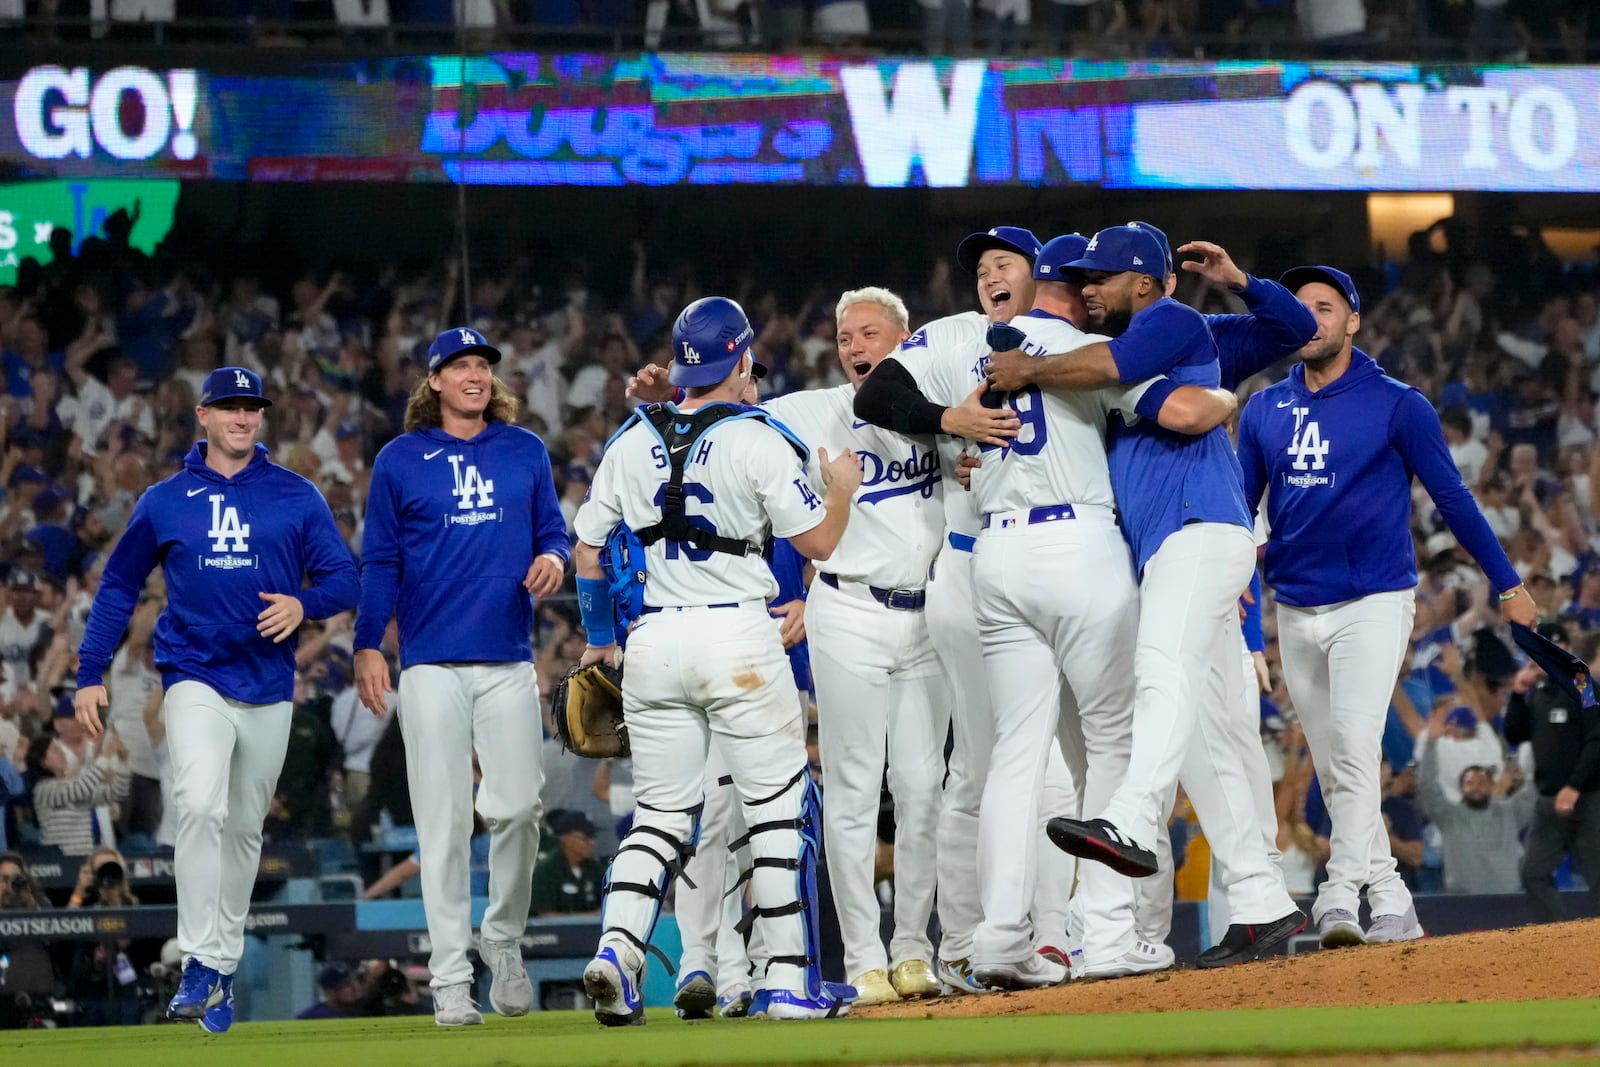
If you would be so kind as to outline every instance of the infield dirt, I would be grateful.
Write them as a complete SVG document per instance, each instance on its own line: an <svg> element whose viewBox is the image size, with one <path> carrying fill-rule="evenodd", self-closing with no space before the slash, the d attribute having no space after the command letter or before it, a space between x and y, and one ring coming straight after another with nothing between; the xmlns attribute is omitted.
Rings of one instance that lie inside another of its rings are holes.
<svg viewBox="0 0 1600 1067"><path fill-rule="evenodd" d="M1600 993L1600 918L1426 939L1400 944L1313 951L1212 971L1186 970L1023 992L957 997L856 1009L851 1014L873 1018L1141 1012L1330 1006L1356 1006L1584 998Z"/></svg>

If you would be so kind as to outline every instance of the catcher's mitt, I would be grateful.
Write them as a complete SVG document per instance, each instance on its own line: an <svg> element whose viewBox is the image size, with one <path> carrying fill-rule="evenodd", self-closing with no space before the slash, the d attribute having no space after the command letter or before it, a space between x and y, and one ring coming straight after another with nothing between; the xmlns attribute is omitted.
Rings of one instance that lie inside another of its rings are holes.
<svg viewBox="0 0 1600 1067"><path fill-rule="evenodd" d="M622 671L603 662L585 666L575 666L557 684L552 695L552 716L564 749L591 758L627 757L632 754L622 710Z"/></svg>

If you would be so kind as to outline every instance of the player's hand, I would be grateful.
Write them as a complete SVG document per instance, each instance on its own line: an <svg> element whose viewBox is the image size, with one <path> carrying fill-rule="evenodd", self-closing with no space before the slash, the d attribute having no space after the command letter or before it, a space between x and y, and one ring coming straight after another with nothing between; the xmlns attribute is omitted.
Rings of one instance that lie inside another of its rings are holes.
<svg viewBox="0 0 1600 1067"><path fill-rule="evenodd" d="M1030 372L1033 368L1033 359L1018 349L994 352L990 355L987 370L987 379L989 388L997 392L1015 391L1033 383Z"/></svg>
<svg viewBox="0 0 1600 1067"><path fill-rule="evenodd" d="M780 636L785 650L791 649L806 638L804 617L805 603L803 599L797 598L783 604L769 607L769 613L780 620Z"/></svg>
<svg viewBox="0 0 1600 1067"><path fill-rule="evenodd" d="M611 643L604 646L587 646L580 658L579 666L587 666L597 663L605 663L615 667L620 667L622 659L621 650L616 643Z"/></svg>
<svg viewBox="0 0 1600 1067"><path fill-rule="evenodd" d="M1020 419L1009 406L989 407L982 405L982 397L992 387L991 383L981 383L959 406L946 409L941 422L942 432L982 444L1005 446L1020 433Z"/></svg>
<svg viewBox="0 0 1600 1067"><path fill-rule="evenodd" d="M817 455L824 485L829 488L839 487L851 494L860 486L863 474L861 457L855 452L847 448L836 456L830 458L826 448L818 448Z"/></svg>
<svg viewBox="0 0 1600 1067"><path fill-rule="evenodd" d="M1180 264L1182 270L1199 274L1208 281L1235 289L1243 289L1248 283L1248 276L1237 267L1225 249L1209 241L1192 241L1174 250L1179 254L1196 253L1203 257L1199 262L1185 261Z"/></svg>
<svg viewBox="0 0 1600 1067"><path fill-rule="evenodd" d="M541 555L534 560L525 577L523 586L532 595L542 598L551 596L559 590L564 574L564 567L552 555Z"/></svg>
<svg viewBox="0 0 1600 1067"><path fill-rule="evenodd" d="M1570 786L1565 786L1557 794L1554 799L1554 809L1557 814L1564 816L1571 815L1580 797L1580 791Z"/></svg>
<svg viewBox="0 0 1600 1067"><path fill-rule="evenodd" d="M269 604L258 616L258 633L272 639L274 643L280 643L293 633L304 620L304 609L299 599L291 595L261 592L258 597Z"/></svg>
<svg viewBox="0 0 1600 1067"><path fill-rule="evenodd" d="M667 379L668 368L655 364L648 364L628 379L626 396L646 403L671 402L676 394L676 389Z"/></svg>
<svg viewBox="0 0 1600 1067"><path fill-rule="evenodd" d="M363 705L375 716L382 716L387 709L386 697L391 689L389 664L382 651L369 648L356 651L354 655L354 668L358 697Z"/></svg>
<svg viewBox="0 0 1600 1067"><path fill-rule="evenodd" d="M974 454L963 452L957 462L955 473L964 490L971 492L971 475L973 470L982 467L981 456Z"/></svg>
<svg viewBox="0 0 1600 1067"><path fill-rule="evenodd" d="M1251 655L1258 687L1261 693L1271 693L1272 685L1269 668L1265 654L1259 651L1253 651Z"/></svg>
<svg viewBox="0 0 1600 1067"><path fill-rule="evenodd" d="M1539 606L1525 586L1518 585L1510 599L1499 601L1500 613L1510 621L1530 628L1536 626L1540 615Z"/></svg>
<svg viewBox="0 0 1600 1067"><path fill-rule="evenodd" d="M106 688L101 684L78 688L74 700L75 718L90 738L98 738L102 732L100 709L108 707L108 697Z"/></svg>

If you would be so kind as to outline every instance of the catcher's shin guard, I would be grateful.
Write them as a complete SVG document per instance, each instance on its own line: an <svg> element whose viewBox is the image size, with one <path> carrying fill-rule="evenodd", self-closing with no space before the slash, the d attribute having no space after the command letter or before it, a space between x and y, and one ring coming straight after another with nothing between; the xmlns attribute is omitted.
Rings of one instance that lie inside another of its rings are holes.
<svg viewBox="0 0 1600 1067"><path fill-rule="evenodd" d="M687 810L665 810L638 803L633 825L608 868L602 891L602 947L615 947L619 960L638 973L643 967L646 952L655 952L672 972L672 964L649 944L671 879L682 872L683 863L693 854L698 837L703 802Z"/></svg>
<svg viewBox="0 0 1600 1067"><path fill-rule="evenodd" d="M731 892L748 879L752 884L754 905L740 925L747 934L757 920L761 922L765 947L769 953L764 984L769 989L790 991L812 999L822 996L820 925L815 869L820 857L821 831L821 797L804 766L777 794L744 805L749 832L728 847L736 849L748 843L753 863Z"/></svg>

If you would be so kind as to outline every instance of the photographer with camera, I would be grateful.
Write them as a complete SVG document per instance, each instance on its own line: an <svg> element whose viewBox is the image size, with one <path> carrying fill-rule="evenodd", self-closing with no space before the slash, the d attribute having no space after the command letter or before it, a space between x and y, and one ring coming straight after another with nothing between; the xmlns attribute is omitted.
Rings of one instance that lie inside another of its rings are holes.
<svg viewBox="0 0 1600 1067"><path fill-rule="evenodd" d="M0 942L0 1030L31 1027L47 1007L56 982L49 951L41 942L30 941ZM24 858L15 852L0 851L0 910L36 910L50 907L50 901L30 871Z"/></svg>
<svg viewBox="0 0 1600 1067"><path fill-rule="evenodd" d="M138 1025L143 1013L142 992L138 980L160 956L160 943L146 940L136 941L124 938L108 938L99 942L77 942L64 949L64 965L59 967L66 996L78 1004L81 1014L78 1025ZM80 867L77 883L68 902L68 908L118 908L135 906L141 903L128 885L124 859L115 848L101 847L94 850Z"/></svg>

